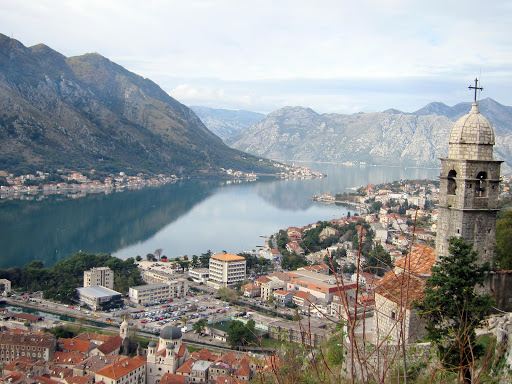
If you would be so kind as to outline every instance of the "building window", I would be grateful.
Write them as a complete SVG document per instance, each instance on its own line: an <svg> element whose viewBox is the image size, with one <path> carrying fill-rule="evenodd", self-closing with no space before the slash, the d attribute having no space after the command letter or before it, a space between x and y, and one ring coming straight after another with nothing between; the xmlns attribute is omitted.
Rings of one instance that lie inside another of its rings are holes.
<svg viewBox="0 0 512 384"><path fill-rule="evenodd" d="M391 313L391 319L394 320L396 318L396 314L393 310Z"/></svg>
<svg viewBox="0 0 512 384"><path fill-rule="evenodd" d="M451 170L448 174L447 179L447 194L450 195L455 195L456 193L456 187L457 189L455 178L457 177L457 173L455 170Z"/></svg>
<svg viewBox="0 0 512 384"><path fill-rule="evenodd" d="M476 177L477 181L477 187L475 191L475 196L478 197L486 197L487 195L487 191L486 187L487 183L487 173L485 172L479 172Z"/></svg>

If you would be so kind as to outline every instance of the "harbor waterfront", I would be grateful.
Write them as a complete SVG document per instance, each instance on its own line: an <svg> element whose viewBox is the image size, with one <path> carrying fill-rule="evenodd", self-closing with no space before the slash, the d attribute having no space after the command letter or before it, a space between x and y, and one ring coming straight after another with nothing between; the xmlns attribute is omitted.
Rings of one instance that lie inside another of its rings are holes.
<svg viewBox="0 0 512 384"><path fill-rule="evenodd" d="M187 180L154 188L131 190L109 194L91 194L79 199L64 198L60 196L51 196L41 201L6 200L0 204L0 267L23 266L33 260L41 260L48 266L79 251L91 253L110 253L123 259L140 255L144 257L158 248L163 248L163 254L171 258L181 255L200 254L209 250L216 252L226 251L232 253L256 249L263 244L264 237L272 234L282 228L305 225L317 221L341 217L354 208L332 205L325 206L310 199L315 194L352 192L359 186L403 179L434 179L440 174L438 169L391 167L351 166L336 164L303 163L312 170L326 173L328 177L321 179L291 180L261 179L255 182L230 184L217 180Z"/></svg>

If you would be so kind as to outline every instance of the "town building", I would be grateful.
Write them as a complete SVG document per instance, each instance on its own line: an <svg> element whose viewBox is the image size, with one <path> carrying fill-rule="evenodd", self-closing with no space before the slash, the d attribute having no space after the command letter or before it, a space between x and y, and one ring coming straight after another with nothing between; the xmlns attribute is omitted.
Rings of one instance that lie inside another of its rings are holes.
<svg viewBox="0 0 512 384"><path fill-rule="evenodd" d="M126 357L101 369L95 373L95 382L100 382L102 381L106 384L142 384L146 383L146 358L139 356L132 358Z"/></svg>
<svg viewBox="0 0 512 384"><path fill-rule="evenodd" d="M77 288L79 299L82 304L86 305L93 310L107 310L113 308L118 308L123 306L122 294L111 289L101 286L88 286L90 287Z"/></svg>
<svg viewBox="0 0 512 384"><path fill-rule="evenodd" d="M50 361L56 350L57 346L56 339L52 334L40 332L32 332L15 329L15 330L0 332L0 360L3 364L7 364L21 357L28 357L36 359L40 359L46 361Z"/></svg>
<svg viewBox="0 0 512 384"><path fill-rule="evenodd" d="M148 305L154 303L159 303L175 297L174 293L171 294L171 290L169 285L165 283L159 283L155 284L151 284L138 286L129 288L129 300L134 303L144 305Z"/></svg>
<svg viewBox="0 0 512 384"><path fill-rule="evenodd" d="M195 268L197 269L193 269L189 270L188 275L194 282L206 284L209 277L209 269L207 268Z"/></svg>
<svg viewBox="0 0 512 384"><path fill-rule="evenodd" d="M208 286L210 286L216 289L234 286L237 283L245 280L246 276L246 261L244 257L230 254L217 254L210 257L209 274Z"/></svg>
<svg viewBox="0 0 512 384"><path fill-rule="evenodd" d="M271 323L268 325L269 337L274 339L297 343L303 345L309 345L315 347L319 346L326 337L331 333L330 329L318 327L311 324L304 325L302 322L289 322L280 320Z"/></svg>
<svg viewBox="0 0 512 384"><path fill-rule="evenodd" d="M114 284L114 274L112 270L108 267L101 267L97 268L93 268L84 272L84 281L83 286L85 287L96 286L100 286L108 288L113 290Z"/></svg>
<svg viewBox="0 0 512 384"><path fill-rule="evenodd" d="M0 279L0 294L3 296L9 296L11 292L11 284L10 280L4 279Z"/></svg>

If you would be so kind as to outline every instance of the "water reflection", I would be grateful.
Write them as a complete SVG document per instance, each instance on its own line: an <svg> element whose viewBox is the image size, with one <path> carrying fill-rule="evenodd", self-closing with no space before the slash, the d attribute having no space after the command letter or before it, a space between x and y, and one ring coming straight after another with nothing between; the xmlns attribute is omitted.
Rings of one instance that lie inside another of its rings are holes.
<svg viewBox="0 0 512 384"><path fill-rule="evenodd" d="M328 178L309 180L283 180L266 179L253 183L226 185L219 181L185 181L160 187L126 191L107 195L91 195L78 199L70 199L54 196L42 201L4 201L0 205L0 267L5 268L15 265L22 266L34 259L42 260L48 266L80 250L92 253L110 253L123 258L139 255L143 256L161 247L167 256L199 254L207 250L235 252L254 249L263 243L261 236L271 234L282 228L294 225L300 226L320 220L327 220L345 215L348 209L334 205L325 207L310 200L313 195L327 192L332 194L347 191L352 187L401 179L434 178L439 174L439 170L408 169L393 167L350 167L332 164L308 164L312 169L328 173Z"/></svg>

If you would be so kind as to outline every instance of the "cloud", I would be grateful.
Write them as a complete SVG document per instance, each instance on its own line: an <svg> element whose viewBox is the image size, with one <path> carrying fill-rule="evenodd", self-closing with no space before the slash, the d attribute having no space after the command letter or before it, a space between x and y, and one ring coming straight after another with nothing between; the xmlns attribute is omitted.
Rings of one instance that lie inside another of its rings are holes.
<svg viewBox="0 0 512 384"><path fill-rule="evenodd" d="M42 42L68 56L92 52L98 52L134 72L150 78L186 105L189 101L227 108L243 107L248 109L269 111L284 106L280 103L302 103L306 106L315 105L321 111L330 111L338 106L344 110L381 110L393 107L405 110L420 109L426 101L441 101L449 104L471 100L465 93L466 84L482 71L487 95L512 106L512 94L509 89L512 64L512 35L510 31L511 6L505 1L493 1L482 5L480 1L468 0L464 4L435 0L420 2L411 0L314 2L299 0L245 2L237 0L193 1L76 0L72 1L44 0L33 2L5 0L0 5L0 22L4 33L13 36L28 46Z"/></svg>

